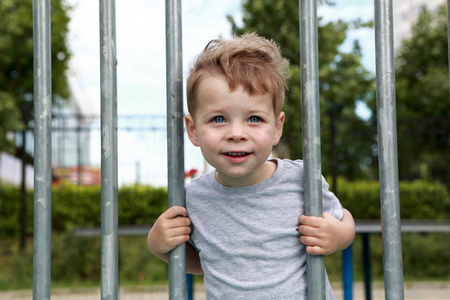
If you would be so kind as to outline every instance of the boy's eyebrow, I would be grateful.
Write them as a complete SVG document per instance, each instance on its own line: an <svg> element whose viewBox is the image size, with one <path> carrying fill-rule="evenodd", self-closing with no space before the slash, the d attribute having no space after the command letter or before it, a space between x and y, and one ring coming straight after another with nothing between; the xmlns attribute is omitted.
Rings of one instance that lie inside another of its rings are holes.
<svg viewBox="0 0 450 300"><path fill-rule="evenodd" d="M271 114L271 113L264 110L259 110L255 109L253 110L249 110L248 114L260 114L267 115L267 116Z"/></svg>

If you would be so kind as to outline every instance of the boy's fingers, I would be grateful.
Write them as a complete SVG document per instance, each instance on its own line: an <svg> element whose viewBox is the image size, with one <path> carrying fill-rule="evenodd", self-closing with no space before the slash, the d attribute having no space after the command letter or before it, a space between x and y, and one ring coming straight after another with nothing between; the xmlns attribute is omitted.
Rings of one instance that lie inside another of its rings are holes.
<svg viewBox="0 0 450 300"><path fill-rule="evenodd" d="M310 226L315 227L319 227L323 219L321 217L317 217L311 216L301 215L299 219L299 220L301 224Z"/></svg>
<svg viewBox="0 0 450 300"><path fill-rule="evenodd" d="M306 225L300 225L298 229L298 230L302 235L311 236L315 234L314 232L314 228L310 226Z"/></svg>
<svg viewBox="0 0 450 300"><path fill-rule="evenodd" d="M188 235L191 233L191 228L188 226L182 226L180 227L179 227L172 229L171 233L173 236Z"/></svg>
<svg viewBox="0 0 450 300"><path fill-rule="evenodd" d="M321 240L316 237L312 236L306 236L302 235L301 237L300 235L300 240L304 245L309 246L323 246Z"/></svg>
<svg viewBox="0 0 450 300"><path fill-rule="evenodd" d="M315 246L307 246L306 249L307 252L312 255L323 255L325 254L323 249L321 247Z"/></svg>
<svg viewBox="0 0 450 300"><path fill-rule="evenodd" d="M180 217L172 219L170 223L170 227L188 227L191 223L190 219L186 217Z"/></svg>
<svg viewBox="0 0 450 300"><path fill-rule="evenodd" d="M178 235L180 236L173 237L172 242L173 242L173 246L177 246L183 243L188 241L189 239L189 235Z"/></svg>
<svg viewBox="0 0 450 300"><path fill-rule="evenodd" d="M174 218L178 216L182 216L185 217L186 215L186 210L184 207L178 206L173 206L166 210L166 212L164 212L164 217L168 219L170 219Z"/></svg>

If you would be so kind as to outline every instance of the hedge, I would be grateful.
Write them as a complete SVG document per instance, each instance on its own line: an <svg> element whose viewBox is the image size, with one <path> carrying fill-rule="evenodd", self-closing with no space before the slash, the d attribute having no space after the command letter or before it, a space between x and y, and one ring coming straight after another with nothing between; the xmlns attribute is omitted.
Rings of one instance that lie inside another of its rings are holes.
<svg viewBox="0 0 450 300"><path fill-rule="evenodd" d="M54 187L52 193L52 232L56 233L69 232L78 227L97 227L101 226L101 190L99 186L82 187L70 185L61 185L63 186ZM154 188L150 186L132 186L120 188L118 192L119 202L119 225L144 225L153 224L157 218L167 207L167 190L164 188ZM20 233L20 192L19 188L7 185L0 184L0 237L18 237ZM32 191L28 191L26 200L27 212L27 235L32 235L33 231L33 196Z"/></svg>
<svg viewBox="0 0 450 300"><path fill-rule="evenodd" d="M441 220L450 219L450 201L449 194L445 186L438 182L433 182L420 180L409 182L399 182L400 207L401 219L410 220ZM338 192L339 198L343 206L349 209L355 219L381 219L380 200L380 188L378 182L358 181L349 182L341 178L338 182Z"/></svg>
<svg viewBox="0 0 450 300"><path fill-rule="evenodd" d="M68 185L53 188L52 201L52 286L65 285L98 285L100 278L100 237L74 237L71 230L77 227L100 226L100 213L101 192L99 187L81 187ZM32 288L32 247L28 246L24 252L19 251L18 240L19 234L20 192L19 188L0 184L0 289L25 288ZM450 280L450 238L444 233L422 234L402 234L404 276L406 280ZM147 284L164 282L167 278L167 265L148 252L145 236L129 237L119 237L119 270L121 283ZM403 219L449 219L449 195L444 186L435 182L415 181L400 183L401 214ZM119 225L152 224L167 207L167 192L165 188L155 188L147 186L132 186L119 189ZM343 205L351 211L355 219L380 219L379 184L371 182L350 182L339 180L338 193ZM373 280L382 280L382 259L381 234L371 234L371 255ZM328 273L331 280L341 280L341 253L338 252L325 258ZM361 239L358 234L354 244L354 267L356 280L362 280ZM28 245L32 245L33 207L33 192L27 191L27 223Z"/></svg>
<svg viewBox="0 0 450 300"><path fill-rule="evenodd" d="M52 197L52 230L57 233L68 232L77 227L96 227L101 225L101 191L99 186L87 187L81 187L70 185L62 185L53 188ZM441 183L425 181L414 181L412 182L401 182L399 186L401 211L401 219L426 219L441 220L450 219L449 207L450 202L448 191ZM154 223L156 219L167 207L167 190L163 188L154 188L150 186L137 186L121 187L118 192L119 196L119 225L146 225ZM341 178L338 182L339 197L343 206L350 210L355 219L380 219L380 207L379 184L375 182L359 181L351 183ZM18 237L20 233L20 188L0 184L0 237ZM27 192L27 234L32 235L33 219L33 198L32 191Z"/></svg>

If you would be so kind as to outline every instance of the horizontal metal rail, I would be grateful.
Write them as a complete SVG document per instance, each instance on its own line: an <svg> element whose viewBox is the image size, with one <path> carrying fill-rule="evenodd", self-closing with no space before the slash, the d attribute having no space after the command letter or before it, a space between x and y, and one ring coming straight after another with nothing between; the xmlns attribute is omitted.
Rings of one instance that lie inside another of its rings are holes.
<svg viewBox="0 0 450 300"><path fill-rule="evenodd" d="M450 233L450 221L417 220L401 220L401 231L405 233ZM152 226L153 225L124 225L118 227L118 234L121 236L132 236L147 235ZM356 226L356 233L381 233L382 229L380 220L355 220ZM89 236L101 236L101 227L82 227L74 229L73 234L78 237Z"/></svg>

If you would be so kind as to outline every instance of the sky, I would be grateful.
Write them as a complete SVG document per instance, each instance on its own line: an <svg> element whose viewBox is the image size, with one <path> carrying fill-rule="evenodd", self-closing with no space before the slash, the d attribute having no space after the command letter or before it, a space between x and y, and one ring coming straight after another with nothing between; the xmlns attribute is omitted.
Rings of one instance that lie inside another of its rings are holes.
<svg viewBox="0 0 450 300"><path fill-rule="evenodd" d="M118 115L151 114L166 114L165 19L165 1L128 0L126 1L116 1L116 39L118 64L117 69L118 91ZM99 9L98 1L86 0L66 0L73 8L70 12L71 20L69 27L69 45L72 55L69 73L69 81L73 94L85 114L100 114L100 108ZM205 46L210 40L219 37L229 37L231 29L226 16L231 15L239 25L242 17L241 0L214 1L208 0L182 0L182 8L183 70L185 79L191 61ZM318 15L322 17L324 22L342 20L349 21L360 18L364 21L373 20L373 1L353 0L336 0L336 6L319 6ZM375 70L374 34L372 29L363 29L350 32L342 50L350 50L353 40L358 39L363 49L363 62L370 71ZM186 168L204 168L199 150L187 142L185 150ZM145 137L139 137L142 143L147 143L147 150L125 149L121 145L133 143L130 137L122 134L119 138L119 156L129 156L136 152L144 152L150 149ZM129 162L123 165L123 172L120 171L120 157L119 159L119 181L126 183L128 178L136 178L130 174L136 171L138 159L128 158ZM158 150L158 161L162 164L155 169L166 169L163 150ZM91 151L93 164L99 162L99 150ZM92 147L96 148L100 139L94 139ZM140 169L147 168L139 158ZM160 186L165 182L158 182Z"/></svg>
<svg viewBox="0 0 450 300"><path fill-rule="evenodd" d="M118 65L117 69L118 83L118 106L119 114L134 114L138 113L155 114L164 114L166 109L165 96L165 1L127 0L129 1L116 1L116 29ZM100 113L99 82L99 10L97 1L81 0L67 0L74 7L70 14L72 18L70 25L69 43L72 54L70 77L72 88L76 97L82 99L81 104L85 111ZM230 28L225 15L232 15L238 23L241 18L241 0L214 1L208 0L184 0L182 4L183 69L185 75L190 63L196 54L200 52L209 41L219 36L230 37ZM334 21L341 19L349 21L360 17L365 21L373 19L373 1L336 0L336 6L319 6L318 13L326 21ZM351 32L347 41L343 47L348 49L355 38L361 41L364 53L364 63L368 69L374 70L374 38L372 29L364 29Z"/></svg>

